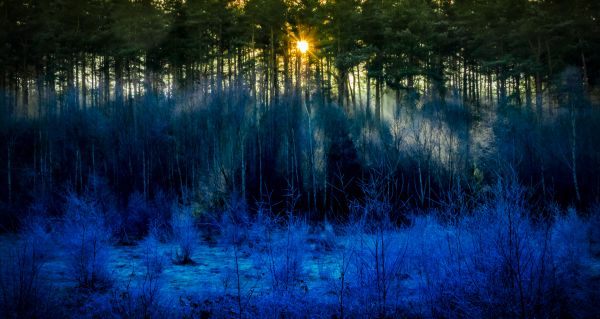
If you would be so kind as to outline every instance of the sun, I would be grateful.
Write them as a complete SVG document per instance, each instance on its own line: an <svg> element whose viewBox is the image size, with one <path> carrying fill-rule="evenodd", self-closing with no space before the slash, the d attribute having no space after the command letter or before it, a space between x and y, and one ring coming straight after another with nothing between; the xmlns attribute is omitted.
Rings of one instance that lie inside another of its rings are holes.
<svg viewBox="0 0 600 319"><path fill-rule="evenodd" d="M305 40L301 40L297 41L297 48L302 54L306 53L309 49L309 43Z"/></svg>

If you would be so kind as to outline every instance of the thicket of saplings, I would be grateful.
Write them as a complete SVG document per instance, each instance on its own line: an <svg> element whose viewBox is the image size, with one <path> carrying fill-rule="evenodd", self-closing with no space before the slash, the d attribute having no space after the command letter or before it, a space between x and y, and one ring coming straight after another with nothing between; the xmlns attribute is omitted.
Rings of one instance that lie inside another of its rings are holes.
<svg viewBox="0 0 600 319"><path fill-rule="evenodd" d="M193 99L194 91L168 97L151 93L119 103L111 102L96 108L81 108L59 95L51 104L60 105L60 112L48 107L37 117L19 117L0 106L0 149L7 151L0 159L3 180L0 186L0 230L16 231L23 216L23 208L42 205L52 216L64 215L65 193L82 194L97 183L106 184L104 196L111 196L118 210L126 210L131 199L140 194L145 200L187 198L209 211L223 210L232 193L256 209L255 203L270 201L277 212L286 211L285 202L291 187L299 193L298 210L311 212L310 220L321 220L326 216L343 220L347 218L353 201L364 197L361 187L373 169L389 174L395 196L391 200L395 210L407 205L420 209L436 209L447 200L447 194L459 184L468 197L476 196L487 185L493 184L499 168L513 167L521 185L528 189L535 204L544 211L548 203L558 203L563 209L573 205L584 210L600 199L600 141L597 137L600 113L580 81L578 69L568 68L549 89L545 107L517 104L509 97L498 105L468 104L449 94L444 103L428 94L417 100L411 94L387 96L382 120L373 117L373 105L337 106L316 90L305 104L297 93L283 94L269 106L253 101L250 89L243 86L228 87L206 99Z"/></svg>
<svg viewBox="0 0 600 319"><path fill-rule="evenodd" d="M592 317L598 310L598 278L589 268L593 259L591 245L600 243L600 208L596 207L583 214L572 209L562 210L557 205L542 217L528 201L527 191L518 182L513 172L499 175L494 183L476 197L467 198L459 186L448 194L448 201L438 209L424 213L394 209L391 200L389 176L373 171L361 185L364 196L352 203L349 217L344 222L311 224L296 208L298 193L291 188L285 212L272 211L268 202L259 203L252 212L243 202L232 197L224 211L211 214L197 211L190 202L182 199L170 200L160 197L146 201L141 195L132 197L125 212L117 210L101 183L93 184L82 194L69 193L65 197L64 215L57 219L32 206L17 238L0 259L0 308L3 317L182 317L197 318L266 317L522 317ZM230 265L218 265L228 270L233 289L223 288L223 292L175 296L166 290L161 274L168 267L202 267L211 260L194 260L194 250L207 243L207 236L228 250ZM109 256L123 244L141 245L143 253L139 267L126 282L116 280L109 266ZM68 287L56 286L45 274L45 263L52 254L61 255L73 283ZM240 274L240 258L249 259L265 276L266 287L255 293L250 279ZM308 277L309 269L319 266L319 281L329 286L327 294L314 294ZM326 255L335 261L326 265L318 261ZM158 248L161 244L171 246L168 255ZM315 260L307 256L311 249L318 251Z"/></svg>
<svg viewBox="0 0 600 319"><path fill-rule="evenodd" d="M347 114L334 105L315 105L311 112L303 112L291 97L262 112L260 122L248 115L248 97L242 94L226 94L205 107L176 107L175 101L147 98L121 110L72 110L38 119L2 118L2 144L9 154L0 161L8 169L8 184L2 184L2 230L17 233L4 238L13 241L0 258L0 313L6 317L365 317L589 317L598 312L599 280L593 269L600 238L600 207L593 203L600 193L600 154L595 129L600 122L596 109L578 95L566 92L555 107L542 111L510 106L470 108L456 103L405 105L382 123L376 123L363 112ZM200 267L211 260L197 260L193 252L210 242L228 249L230 265L220 265L231 278L222 293L174 294L162 278L168 267ZM125 245L142 247L142 263L125 281L110 268L110 257ZM63 257L70 284L58 285L47 274L47 260L57 256ZM264 275L262 288L252 285L239 266L248 260ZM319 293L308 273L316 267L328 293ZM409 117L411 125L402 124L402 118ZM323 263L324 258L333 258L334 263Z"/></svg>

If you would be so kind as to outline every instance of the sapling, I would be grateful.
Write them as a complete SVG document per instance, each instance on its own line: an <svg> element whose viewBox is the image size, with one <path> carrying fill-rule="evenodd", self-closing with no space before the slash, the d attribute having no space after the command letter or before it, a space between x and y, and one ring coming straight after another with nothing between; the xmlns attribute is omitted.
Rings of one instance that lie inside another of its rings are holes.
<svg viewBox="0 0 600 319"><path fill-rule="evenodd" d="M67 198L66 210L64 220L64 229L63 231L65 251L68 256L68 263L71 268L73 277L80 287L94 290L108 286L112 282L111 277L108 267L108 259L110 251L110 232L106 224L103 212L94 200L79 197L71 193Z"/></svg>
<svg viewBox="0 0 600 319"><path fill-rule="evenodd" d="M173 237L176 245L173 260L173 264L184 265L193 264L192 256L200 238L199 233L195 226L194 219L191 208L187 206L174 206L172 209L171 225L173 230Z"/></svg>

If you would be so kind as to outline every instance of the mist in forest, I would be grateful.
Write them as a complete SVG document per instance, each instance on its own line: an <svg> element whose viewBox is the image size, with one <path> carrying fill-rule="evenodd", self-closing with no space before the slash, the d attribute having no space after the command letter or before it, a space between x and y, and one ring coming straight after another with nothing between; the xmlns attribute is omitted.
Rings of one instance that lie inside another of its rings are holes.
<svg viewBox="0 0 600 319"><path fill-rule="evenodd" d="M0 2L0 316L8 318L265 318L546 317L589 318L599 315L600 285L600 36L600 2L590 0L560 1L498 0L28 0Z"/></svg>

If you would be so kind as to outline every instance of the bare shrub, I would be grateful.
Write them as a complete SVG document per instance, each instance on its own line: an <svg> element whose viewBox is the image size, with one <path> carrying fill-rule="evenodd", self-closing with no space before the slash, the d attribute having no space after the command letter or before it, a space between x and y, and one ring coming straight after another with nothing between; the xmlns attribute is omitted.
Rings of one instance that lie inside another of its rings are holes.
<svg viewBox="0 0 600 319"><path fill-rule="evenodd" d="M5 318L27 318L46 317L51 315L50 300L52 293L51 286L43 280L41 276L47 257L47 250L49 246L50 236L39 221L27 224L22 234L8 250L2 253L0 260L0 315Z"/></svg>
<svg viewBox="0 0 600 319"><path fill-rule="evenodd" d="M144 252L143 257L143 265L146 272L151 273L155 273L160 274L164 269L166 265L164 261L165 257L160 250L160 230L156 227L151 225L150 230L148 235L141 243Z"/></svg>
<svg viewBox="0 0 600 319"><path fill-rule="evenodd" d="M540 298L544 295L544 289L550 275L545 269L550 257L543 229L538 229L530 222L525 205L523 189L513 180L498 182L494 188L489 200L476 210L473 215L446 226L429 227L428 258L440 261L441 266L423 265L427 270L428 287L424 287L431 299L431 310L434 315L460 315L515 317L528 317L535 316Z"/></svg>
<svg viewBox="0 0 600 319"><path fill-rule="evenodd" d="M127 208L120 212L115 231L119 242L126 245L130 245L141 238L148 233L148 229L150 222L150 212L151 208L142 193L135 192L129 196Z"/></svg>
<svg viewBox="0 0 600 319"><path fill-rule="evenodd" d="M160 241L165 242L169 240L172 234L172 228L171 224L172 216L172 204L173 200L162 191L158 190L155 194L150 206L149 218L150 222L150 231L154 231Z"/></svg>
<svg viewBox="0 0 600 319"><path fill-rule="evenodd" d="M408 241L397 228L394 223L398 215L391 206L389 188L391 180L387 176L372 172L370 179L362 185L362 190L365 196L363 200L352 205L352 216L351 221L347 227L347 232L352 245L348 243L342 254L338 270L340 274L339 280L340 316L344 313L344 295L349 308L354 308L353 312L360 308L365 316L378 316L383 317L395 314L402 311L400 296L402 282L405 278L406 253Z"/></svg>
<svg viewBox="0 0 600 319"><path fill-rule="evenodd" d="M357 237L355 232L357 229L350 224L345 233L339 237L335 236L333 229L329 230L326 224L324 231L328 243L337 245L334 261L330 266L325 269L319 265L319 272L320 278L328 283L330 288L336 294L337 300L337 309L340 318L344 318L347 313L348 304L351 304L353 295L350 291L350 283L357 284L352 281L360 278L358 276L352 277L350 268L357 252Z"/></svg>
<svg viewBox="0 0 600 319"><path fill-rule="evenodd" d="M219 226L221 233L221 241L228 249L232 254L231 258L233 269L227 267L223 282L226 289L232 276L235 280L235 298L238 318L242 318L245 311L245 305L249 303L249 298L244 298L247 294L243 292L245 284L240 271L240 259L243 253L242 249L244 245L255 247L251 239L257 239L257 237L251 237L249 229L251 228L250 220L245 202L234 198L230 200L228 209L223 213ZM257 226L264 230L264 224L263 227ZM262 235L254 233L260 237Z"/></svg>
<svg viewBox="0 0 600 319"><path fill-rule="evenodd" d="M159 249L159 242L155 231L151 230L149 234L141 243L143 254L142 267L141 272L137 272L133 268L130 279L122 289L115 290L111 300L113 311L121 316L128 318L161 318L168 317L169 312L166 306L166 301L162 289L164 285L162 278L162 273L164 268L163 257Z"/></svg>
<svg viewBox="0 0 600 319"><path fill-rule="evenodd" d="M589 238L591 253L595 255L596 257L600 257L600 203L596 203L590 210L589 215L590 220L589 221Z"/></svg>
<svg viewBox="0 0 600 319"><path fill-rule="evenodd" d="M256 215L248 227L248 247L259 253L264 253L269 246L273 238L273 233L277 228L279 221L277 217L273 215L272 211L261 205L260 204Z"/></svg>
<svg viewBox="0 0 600 319"><path fill-rule="evenodd" d="M108 269L108 260L111 248L109 243L110 235L110 231L106 224L104 214L99 205L92 200L86 199L70 194L67 198L66 210L64 220L64 228L63 232L64 240L64 246L68 259L68 264L71 269L74 278L80 287L94 290L106 287L112 283L111 275Z"/></svg>
<svg viewBox="0 0 600 319"><path fill-rule="evenodd" d="M559 218L553 223L544 221L533 223L525 203L525 193L515 179L500 180L493 188L487 200L469 216L449 223L432 218L417 218L412 225L416 234L421 234L420 238L415 237L413 241L420 250L409 254L415 254L416 267L420 268L419 285L424 314L429 316L456 317L470 316L477 317L551 317L577 314L579 310L576 304L583 305L588 295L585 280L585 272L580 262L587 254L585 250L585 226L573 213Z"/></svg>
<svg viewBox="0 0 600 319"><path fill-rule="evenodd" d="M279 293L283 291L300 290L306 291L308 288L304 281L305 271L304 267L308 242L309 227L303 220L289 215L284 219L278 219L269 214L262 212L257 219L250 225L248 246L252 253L252 258L256 268L263 270L266 275L268 275L272 291Z"/></svg>
<svg viewBox="0 0 600 319"><path fill-rule="evenodd" d="M226 210L220 214L220 219L218 222L218 227L221 237L221 242L226 245L239 248L244 244L250 244L250 229L253 224L257 227L261 227L260 223L252 223L246 207L242 202L235 199L230 200L227 210ZM259 240L256 236L251 239ZM255 234L260 237L261 233Z"/></svg>
<svg viewBox="0 0 600 319"><path fill-rule="evenodd" d="M306 290L307 288L303 279L305 275L304 266L308 233L308 225L302 220L289 215L284 226L283 231L276 234L268 249L268 256L269 260L268 267L271 275L272 285L275 291L282 290L301 289Z"/></svg>
<svg viewBox="0 0 600 319"><path fill-rule="evenodd" d="M173 206L172 211L171 225L173 232L173 237L176 247L172 259L174 264L182 265L193 264L192 256L198 244L199 238L200 238L199 233L195 225L193 213L191 208L187 206Z"/></svg>
<svg viewBox="0 0 600 319"><path fill-rule="evenodd" d="M329 221L326 220L318 226L314 227L312 236L311 243L314 243L316 247L314 248L318 251L323 252L330 252L334 250L337 246L337 238L334 227Z"/></svg>
<svg viewBox="0 0 600 319"><path fill-rule="evenodd" d="M308 286L304 280L306 275L304 267L309 235L309 226L304 219L294 216L294 211L300 197L296 188L290 186L287 191L286 214L282 216L275 216L271 210L260 204L256 219L249 225L248 234L249 244L256 253L253 257L257 268L264 269L265 267L270 280L272 293L308 292Z"/></svg>
<svg viewBox="0 0 600 319"><path fill-rule="evenodd" d="M549 307L553 315L568 316L579 318L591 317L600 311L600 307L592 301L599 288L598 282L592 278L593 272L589 267L593 265L588 237L589 231L593 227L590 222L578 216L574 209L569 209L566 214L558 216L554 222L550 231L549 238L552 257L551 273L554 281L550 291Z"/></svg>
<svg viewBox="0 0 600 319"><path fill-rule="evenodd" d="M389 316L402 311L402 284L406 277L407 250L409 243L409 238L403 233L394 227L378 228L372 229L373 225L363 226L359 225L350 225L347 239L338 261L338 293L340 300L340 314L344 306L344 298L348 309L354 312L361 312L366 316Z"/></svg>

